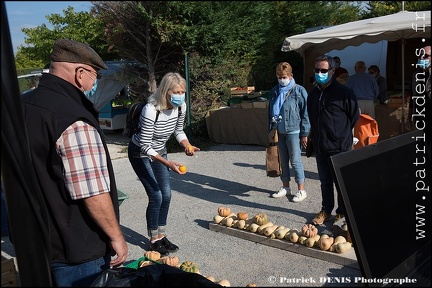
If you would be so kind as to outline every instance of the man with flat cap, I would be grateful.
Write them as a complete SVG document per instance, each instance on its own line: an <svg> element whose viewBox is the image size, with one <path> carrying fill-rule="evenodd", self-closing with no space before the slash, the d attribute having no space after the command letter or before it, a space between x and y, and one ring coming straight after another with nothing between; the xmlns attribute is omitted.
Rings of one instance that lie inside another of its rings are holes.
<svg viewBox="0 0 432 288"><path fill-rule="evenodd" d="M86 95L95 88L100 77L99 70L108 68L98 54L86 44L67 39L60 39L55 41L51 55L49 73L43 73L38 87L22 96L22 105L34 169L37 175L49 217L47 221L51 251L51 278L54 286L60 287L83 286L90 286L103 270L123 264L127 260L128 248L119 225L119 208L117 191L113 168L108 149L98 119L98 113Z"/></svg>

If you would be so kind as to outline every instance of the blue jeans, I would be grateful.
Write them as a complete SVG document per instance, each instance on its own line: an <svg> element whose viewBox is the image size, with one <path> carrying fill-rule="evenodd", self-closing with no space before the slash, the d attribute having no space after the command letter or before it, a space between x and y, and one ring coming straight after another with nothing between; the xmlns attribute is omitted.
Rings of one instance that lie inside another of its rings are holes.
<svg viewBox="0 0 432 288"><path fill-rule="evenodd" d="M278 143L281 163L282 165L282 173L280 177L282 182L286 182L290 181L290 162L294 172L294 179L297 184L303 184L305 181L305 177L304 170L301 158L301 150L299 133L291 134L282 134L278 133Z"/></svg>
<svg viewBox="0 0 432 288"><path fill-rule="evenodd" d="M316 161L318 170L319 178L321 185L322 202L322 206L321 210L327 213L327 214L331 214L335 205L334 196L334 182L331 165L330 158L331 155L316 154ZM336 210L336 214L344 214L345 209L343 201L341 196L338 192L337 198L338 206Z"/></svg>
<svg viewBox="0 0 432 288"><path fill-rule="evenodd" d="M171 197L170 174L168 167L167 167L158 161L153 161L146 157L140 158L140 147L130 141L128 148L128 158L136 174L143 185L148 196L149 201L146 211L146 216L148 233L150 237L157 237L159 227L166 226L168 213L170 205ZM160 155L166 159L168 159L166 154Z"/></svg>
<svg viewBox="0 0 432 288"><path fill-rule="evenodd" d="M53 287L89 287L103 271L110 268L109 263L111 258L108 254L107 256L98 258L98 259L79 264L74 265L62 263L51 263L51 268Z"/></svg>

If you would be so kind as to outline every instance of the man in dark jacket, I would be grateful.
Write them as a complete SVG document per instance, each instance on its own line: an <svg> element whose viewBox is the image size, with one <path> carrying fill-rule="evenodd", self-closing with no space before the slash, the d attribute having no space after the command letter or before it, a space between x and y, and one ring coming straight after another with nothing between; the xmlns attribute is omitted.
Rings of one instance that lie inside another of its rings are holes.
<svg viewBox="0 0 432 288"><path fill-rule="evenodd" d="M38 178L50 218L48 222L51 276L54 286L60 287L83 286L89 287L104 269L124 263L127 258L128 248L119 225L119 208L117 192L113 169L108 149L98 122L98 112L93 108L93 104L88 98L97 86L97 81L100 77L99 70L108 68L97 53L86 44L67 39L60 39L54 42L49 73L43 73L38 87L22 96L22 105L34 170Z"/></svg>
<svg viewBox="0 0 432 288"><path fill-rule="evenodd" d="M318 57L315 61L315 65L314 69L316 84L308 94L307 107L311 127L311 131L310 135L314 149L321 186L322 200L322 206L321 210L311 222L318 226L331 218L331 214L335 205L334 200L334 181L331 169L330 156L343 152L351 150L353 142L353 129L360 115L357 101L353 91L338 82L333 76L335 69L334 61L332 57L326 55ZM345 210L341 196L338 194L338 204L335 221L337 221L344 217Z"/></svg>

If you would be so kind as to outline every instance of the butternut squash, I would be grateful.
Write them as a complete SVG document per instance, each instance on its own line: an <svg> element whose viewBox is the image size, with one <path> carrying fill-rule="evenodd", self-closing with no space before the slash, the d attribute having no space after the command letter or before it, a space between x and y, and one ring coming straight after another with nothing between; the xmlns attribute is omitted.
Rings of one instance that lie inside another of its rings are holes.
<svg viewBox="0 0 432 288"><path fill-rule="evenodd" d="M316 247L316 243L320 238L321 236L317 234L317 235L314 236L309 238L305 241L306 246L308 246L310 248L314 247L315 245Z"/></svg>
<svg viewBox="0 0 432 288"><path fill-rule="evenodd" d="M258 233L262 235L263 234L263 230L268 227L272 226L273 224L272 222L268 222L264 224L259 226L259 228L257 230Z"/></svg>
<svg viewBox="0 0 432 288"><path fill-rule="evenodd" d="M290 230L290 228L284 228L282 229L278 229L275 231L275 235L277 239L283 239L285 236Z"/></svg>
<svg viewBox="0 0 432 288"><path fill-rule="evenodd" d="M261 226L257 225L259 224L254 223L250 224L249 229L249 231L254 233L258 231L256 230Z"/></svg>
<svg viewBox="0 0 432 288"><path fill-rule="evenodd" d="M242 229L244 229L246 224L245 220L238 220L236 224L236 228L244 230Z"/></svg>
<svg viewBox="0 0 432 288"><path fill-rule="evenodd" d="M285 234L284 238L289 241L291 241L290 238L290 234L292 233L296 233L300 232L296 229L292 229L290 230L289 231L289 232Z"/></svg>
<svg viewBox="0 0 432 288"><path fill-rule="evenodd" d="M337 244L347 242L345 238L346 237L344 237L340 235L335 238L333 243L330 248L329 251L334 252L336 252L336 246Z"/></svg>
<svg viewBox="0 0 432 288"><path fill-rule="evenodd" d="M352 244L349 242L345 242L343 243L338 243L336 246L336 252L341 253L343 253L349 250L350 248L351 250Z"/></svg>
<svg viewBox="0 0 432 288"><path fill-rule="evenodd" d="M303 235L299 237L298 242L303 245L305 245L305 243L308 238L309 237L307 237Z"/></svg>
<svg viewBox="0 0 432 288"><path fill-rule="evenodd" d="M319 245L320 249L325 251L330 249L330 248L334 241L334 238L332 237L327 237L329 238L320 239L319 242L320 242Z"/></svg>
<svg viewBox="0 0 432 288"><path fill-rule="evenodd" d="M297 231L292 231L291 229L289 236L289 240L293 243L297 243L300 236L300 233Z"/></svg>
<svg viewBox="0 0 432 288"><path fill-rule="evenodd" d="M214 223L219 224L220 224L220 223L224 218L224 217L219 215L218 213L217 215L215 215L213 219Z"/></svg>
<svg viewBox="0 0 432 288"><path fill-rule="evenodd" d="M266 227L263 231L263 234L268 237L270 237L271 234L277 229L278 225L274 225Z"/></svg>

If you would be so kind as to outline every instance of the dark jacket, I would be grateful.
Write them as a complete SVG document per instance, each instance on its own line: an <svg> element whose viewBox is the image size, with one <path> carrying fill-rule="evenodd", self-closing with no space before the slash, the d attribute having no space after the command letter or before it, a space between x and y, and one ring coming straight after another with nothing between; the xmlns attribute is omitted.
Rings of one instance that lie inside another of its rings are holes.
<svg viewBox="0 0 432 288"><path fill-rule="evenodd" d="M353 139L352 130L360 115L357 101L353 91L341 84L333 77L332 83L323 90L316 86L309 92L307 102L307 107L309 118L311 125L311 137L316 154L331 155L350 150L352 149Z"/></svg>
<svg viewBox="0 0 432 288"><path fill-rule="evenodd" d="M60 157L56 152L55 143L65 129L78 120L83 120L97 129L101 136L104 136L98 121L98 113L94 109L92 104L79 89L66 81L51 74L44 74L41 78L38 88L22 95L22 105L34 170L39 181L40 189L43 195L49 214L48 223L52 262L73 263L81 263L96 259L110 252L109 243L105 234L93 220L88 213L82 200L72 200L66 191L63 175L63 165ZM103 137L102 139L106 153L111 186L111 196L116 214L119 220L119 212L117 192L113 169L107 146Z"/></svg>

